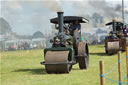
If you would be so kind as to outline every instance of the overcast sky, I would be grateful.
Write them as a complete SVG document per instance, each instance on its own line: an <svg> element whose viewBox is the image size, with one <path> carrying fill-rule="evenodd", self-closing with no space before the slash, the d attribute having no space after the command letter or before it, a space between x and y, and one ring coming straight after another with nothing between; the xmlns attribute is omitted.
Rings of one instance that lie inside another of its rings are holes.
<svg viewBox="0 0 128 85"><path fill-rule="evenodd" d="M51 31L51 25L49 19L53 18L57 16L56 12L59 11L64 11L64 15L78 15L80 14L73 11L75 11L74 9L75 7L79 7L79 8L76 8L78 13L79 12L80 12L84 14L88 14L92 12L94 12L90 9L90 5L88 5L88 0L0 0L0 17L3 17L11 26L13 31L17 33L18 34L32 35L34 32L39 31L43 32L44 33L50 33ZM121 0L106 0L107 2L108 3L113 6L117 4L121 4ZM124 0L125 2L125 10L128 10L128 0ZM93 1L105 1L103 0L90 0ZM82 11L80 10L84 10L84 12ZM107 9L110 10L112 9ZM103 10L106 11L108 10ZM81 7L80 9L80 5Z"/></svg>

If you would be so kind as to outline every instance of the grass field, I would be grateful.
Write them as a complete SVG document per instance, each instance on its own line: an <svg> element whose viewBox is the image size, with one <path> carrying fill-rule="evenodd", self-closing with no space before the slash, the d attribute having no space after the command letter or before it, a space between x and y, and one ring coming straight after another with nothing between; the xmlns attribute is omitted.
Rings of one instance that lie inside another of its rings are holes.
<svg viewBox="0 0 128 85"><path fill-rule="evenodd" d="M78 66L78 64L74 65L71 73L67 74L47 74L43 65L40 64L41 61L43 61L43 50L37 50L21 51L17 51L1 52L0 59L0 85L100 85L99 70L99 62L100 60L104 60L105 64L105 71L106 73L112 69L117 61L118 58L116 53L116 55L109 56L105 54L103 45L95 45L93 46L89 46L90 54L90 61L89 68L86 70L80 70ZM107 76L108 77L115 80L118 80L118 66L112 73ZM127 75L126 74L126 62L125 60L122 64L123 76ZM118 85L117 83L106 80L106 85ZM121 54L123 56L121 56L122 58L125 57L125 52Z"/></svg>

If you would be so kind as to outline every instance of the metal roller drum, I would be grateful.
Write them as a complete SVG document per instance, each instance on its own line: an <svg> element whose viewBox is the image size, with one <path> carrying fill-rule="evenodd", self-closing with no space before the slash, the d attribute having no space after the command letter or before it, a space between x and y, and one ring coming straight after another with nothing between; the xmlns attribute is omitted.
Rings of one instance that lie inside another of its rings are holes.
<svg viewBox="0 0 128 85"><path fill-rule="evenodd" d="M48 51L46 54L45 58L45 62L49 64L46 64L45 66L47 74L48 73L69 73L71 69L70 70L71 66L72 65L68 64L69 60L68 62L69 51Z"/></svg>
<svg viewBox="0 0 128 85"><path fill-rule="evenodd" d="M113 54L119 51L120 48L119 41L115 41L111 42L107 42L107 48L108 54Z"/></svg>

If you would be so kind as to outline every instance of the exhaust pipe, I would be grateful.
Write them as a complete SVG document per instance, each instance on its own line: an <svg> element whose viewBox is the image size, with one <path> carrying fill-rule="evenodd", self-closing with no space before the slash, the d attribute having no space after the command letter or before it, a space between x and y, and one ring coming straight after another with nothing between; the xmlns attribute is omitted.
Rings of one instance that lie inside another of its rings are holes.
<svg viewBox="0 0 128 85"><path fill-rule="evenodd" d="M64 32L63 23L63 12L57 12L58 16L58 18L59 30L60 33Z"/></svg>

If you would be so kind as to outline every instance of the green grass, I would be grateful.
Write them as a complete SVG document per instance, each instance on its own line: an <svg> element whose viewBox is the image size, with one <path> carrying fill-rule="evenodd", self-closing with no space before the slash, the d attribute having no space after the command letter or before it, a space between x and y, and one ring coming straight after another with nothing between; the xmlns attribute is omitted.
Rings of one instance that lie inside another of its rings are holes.
<svg viewBox="0 0 128 85"><path fill-rule="evenodd" d="M99 70L99 62L100 60L104 60L105 64L105 73L106 73L113 68L118 59L117 54L110 56L106 55L104 51L104 46L102 45L95 45L93 46L89 46L90 54L90 62L88 70L80 70L78 66L78 64L74 65L72 71L68 74L47 74L43 65L40 64L41 61L43 61L43 50L39 50L21 51L17 51L1 52L0 59L0 83L1 83L0 85L100 85ZM106 76L115 80L118 80L118 66L112 73ZM122 70L123 76L126 75L126 62L125 60L122 64ZM117 85L119 84L106 80L106 85ZM125 52L123 52L121 58L125 57Z"/></svg>

